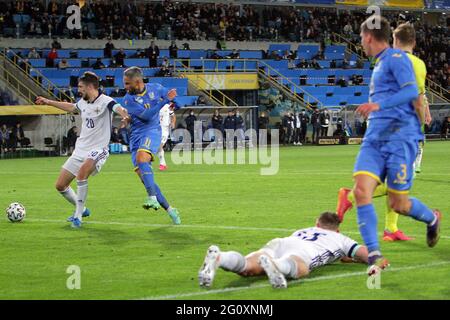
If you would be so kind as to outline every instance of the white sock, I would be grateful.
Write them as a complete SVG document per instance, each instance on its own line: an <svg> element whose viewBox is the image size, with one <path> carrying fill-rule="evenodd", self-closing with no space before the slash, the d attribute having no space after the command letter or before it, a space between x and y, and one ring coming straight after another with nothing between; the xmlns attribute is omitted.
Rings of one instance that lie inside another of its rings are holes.
<svg viewBox="0 0 450 320"><path fill-rule="evenodd" d="M417 155L414 165L414 169L419 168L420 168L422 160L423 152L423 148L419 146L418 154Z"/></svg>
<svg viewBox="0 0 450 320"><path fill-rule="evenodd" d="M77 195L71 187L69 186L67 189L59 193L66 199L66 200L75 206L76 206L77 200Z"/></svg>
<svg viewBox="0 0 450 320"><path fill-rule="evenodd" d="M220 259L219 263L221 268L227 271L238 273L242 272L244 270L246 262L244 256L237 252L233 251L228 251L230 252L221 252L220 255Z"/></svg>
<svg viewBox="0 0 450 320"><path fill-rule="evenodd" d="M296 261L289 257L284 257L286 258L274 259L273 260L274 264L283 275L293 278L297 278L297 266Z"/></svg>
<svg viewBox="0 0 450 320"><path fill-rule="evenodd" d="M78 220L82 220L82 214L84 209L88 191L88 181L86 180L77 180L77 184L78 188L77 190L78 194L76 206L76 211L74 217L80 219Z"/></svg>
<svg viewBox="0 0 450 320"><path fill-rule="evenodd" d="M166 163L164 155L165 152L163 148L162 148L158 155L159 155L160 163L160 165L166 166Z"/></svg>

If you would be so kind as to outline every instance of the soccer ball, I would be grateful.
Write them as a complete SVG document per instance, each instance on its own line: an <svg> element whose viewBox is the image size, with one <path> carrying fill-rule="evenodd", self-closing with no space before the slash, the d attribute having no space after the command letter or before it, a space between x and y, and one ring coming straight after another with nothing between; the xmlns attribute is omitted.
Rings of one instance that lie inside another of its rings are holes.
<svg viewBox="0 0 450 320"><path fill-rule="evenodd" d="M26 215L26 211L23 205L19 203L15 202L10 204L8 208L6 210L7 218L12 222L18 222L22 221L25 217Z"/></svg>

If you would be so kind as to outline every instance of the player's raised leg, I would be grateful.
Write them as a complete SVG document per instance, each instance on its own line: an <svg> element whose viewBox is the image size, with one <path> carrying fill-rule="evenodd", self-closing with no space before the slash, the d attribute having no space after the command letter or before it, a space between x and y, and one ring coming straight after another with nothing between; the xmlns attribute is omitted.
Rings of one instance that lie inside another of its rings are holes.
<svg viewBox="0 0 450 320"><path fill-rule="evenodd" d="M423 222L427 225L427 243L429 247L434 247L437 243L439 239L439 234L441 214L438 210L433 211L419 200L413 197L410 197L408 193L412 186L413 179L414 165L413 165L418 146L417 142L410 141L398 142L396 146L389 157L390 166L387 173L387 179L389 195L389 204L395 212L404 215L409 216L414 219Z"/></svg>

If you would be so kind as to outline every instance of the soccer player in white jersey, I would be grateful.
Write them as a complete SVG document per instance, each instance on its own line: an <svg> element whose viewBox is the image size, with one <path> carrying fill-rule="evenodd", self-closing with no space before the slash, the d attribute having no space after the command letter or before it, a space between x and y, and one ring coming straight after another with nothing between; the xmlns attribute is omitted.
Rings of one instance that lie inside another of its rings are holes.
<svg viewBox="0 0 450 320"><path fill-rule="evenodd" d="M312 270L340 259L346 262L350 261L368 263L368 253L366 246L361 246L355 241L339 232L339 218L335 213L325 212L319 216L315 227L295 231L291 236L283 238L276 238L267 243L262 249L251 253L245 257L237 251L221 252L217 246L213 245L208 248L206 256L198 275L200 286L208 288L212 285L216 271L219 267L224 270L233 272L243 276L260 276L266 274L273 288L287 288L286 278L296 279L307 276Z"/></svg>
<svg viewBox="0 0 450 320"><path fill-rule="evenodd" d="M175 115L173 109L173 104L168 102L160 111L160 123L162 132L160 150L159 148L158 156L160 160L159 170L162 171L167 170L167 165L165 160L164 151L164 147L170 135L170 130L174 127Z"/></svg>
<svg viewBox="0 0 450 320"><path fill-rule="evenodd" d="M49 105L68 112L76 112L80 113L82 121L82 127L80 135L76 142L75 150L72 155L63 165L59 176L56 183L56 188L67 201L76 206L76 209L73 215L66 220L72 223L73 228L80 228L82 223L82 216L89 216L90 212L85 206L88 189L88 177L99 172L109 156L108 147L110 140L111 131L112 111L119 114L124 122L128 117L128 112L111 98L99 92L99 79L95 73L91 72L86 72L79 78L78 87L78 92L82 97L77 103L59 102L41 97L37 97L36 104ZM71 182L76 178L77 180L77 194L70 186Z"/></svg>

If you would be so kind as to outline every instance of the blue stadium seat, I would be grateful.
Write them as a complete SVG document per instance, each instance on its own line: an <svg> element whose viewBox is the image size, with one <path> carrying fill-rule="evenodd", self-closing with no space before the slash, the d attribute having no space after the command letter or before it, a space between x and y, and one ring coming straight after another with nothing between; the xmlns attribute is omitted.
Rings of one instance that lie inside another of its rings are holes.
<svg viewBox="0 0 450 320"><path fill-rule="evenodd" d="M102 58L104 57L102 49L81 49L83 50L78 50L78 57L81 58Z"/></svg>
<svg viewBox="0 0 450 320"><path fill-rule="evenodd" d="M239 51L240 58L243 59L262 59L263 57L262 51L249 51L241 50L243 51Z"/></svg>
<svg viewBox="0 0 450 320"><path fill-rule="evenodd" d="M206 50L192 50L190 54L190 58L193 59L197 59L206 58Z"/></svg>
<svg viewBox="0 0 450 320"><path fill-rule="evenodd" d="M160 53L158 57L161 58L168 57L170 56L169 51L168 49L160 49Z"/></svg>
<svg viewBox="0 0 450 320"><path fill-rule="evenodd" d="M149 67L149 61L148 59L130 58L125 58L124 61L125 66L129 67L133 66L142 67Z"/></svg>
<svg viewBox="0 0 450 320"><path fill-rule="evenodd" d="M297 57L301 59L312 59L319 51L319 44L301 44L298 46L297 53Z"/></svg>
<svg viewBox="0 0 450 320"><path fill-rule="evenodd" d="M46 63L45 64L46 60L44 59L29 59L29 64L30 62L31 66L38 68L39 67L45 67Z"/></svg>
<svg viewBox="0 0 450 320"><path fill-rule="evenodd" d="M291 44L270 44L268 50L269 54L273 51L278 51L279 53L284 54L286 50L287 51L290 51L291 46L289 45Z"/></svg>

